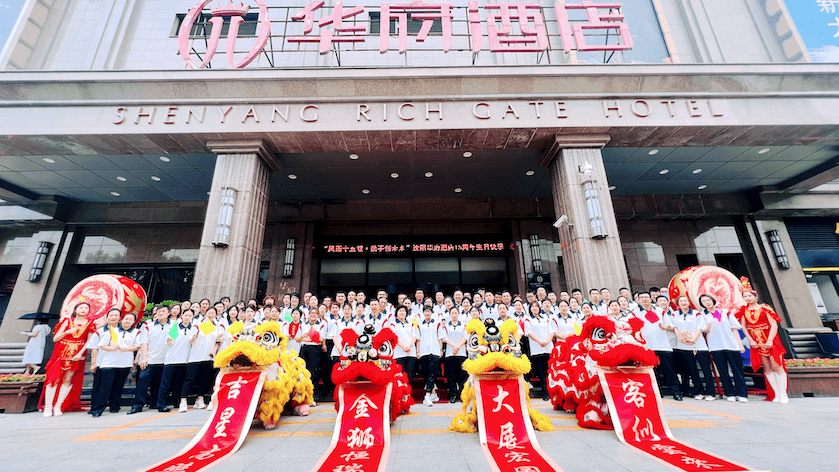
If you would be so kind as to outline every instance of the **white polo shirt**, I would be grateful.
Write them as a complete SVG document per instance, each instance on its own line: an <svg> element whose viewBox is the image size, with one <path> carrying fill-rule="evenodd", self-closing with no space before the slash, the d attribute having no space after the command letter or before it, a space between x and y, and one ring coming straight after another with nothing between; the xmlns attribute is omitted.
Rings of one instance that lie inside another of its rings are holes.
<svg viewBox="0 0 839 472"><path fill-rule="evenodd" d="M172 326L168 321L161 324L154 320L147 320L141 328L141 337L140 344L148 344L147 357L149 365L161 365L164 363L166 351L168 350L168 346L166 342L167 335Z"/></svg>
<svg viewBox="0 0 839 472"><path fill-rule="evenodd" d="M709 313L703 309L703 315L705 319L705 323L711 323L711 328L706 337L709 351L723 351L721 350L739 351L739 346L732 329L741 329L742 327L733 315L726 310L721 308L717 308L720 318L718 321L714 315L714 312Z"/></svg>
<svg viewBox="0 0 839 472"><path fill-rule="evenodd" d="M105 330L101 335L98 343L99 353L97 357L97 365L101 368L129 368L133 366L134 359L136 351L108 351L101 349L103 346L116 345L127 348L140 346L139 329L124 330L120 327L116 328L117 338L116 344L113 342L110 330L106 325Z"/></svg>
<svg viewBox="0 0 839 472"><path fill-rule="evenodd" d="M334 323L333 333L330 338L341 337L341 333L346 329L350 329L358 333L358 327L359 323L356 319L351 317L349 320L345 320L342 316L338 321ZM339 356L342 347L340 340L334 344L330 355L333 357Z"/></svg>
<svg viewBox="0 0 839 472"><path fill-rule="evenodd" d="M486 303L482 303L479 309L481 313L481 319L484 320L491 318L496 321L498 320L498 312L496 304L488 305Z"/></svg>
<svg viewBox="0 0 839 472"><path fill-rule="evenodd" d="M219 323L211 322L213 326L213 331L206 335L200 328L201 325L193 324L190 331L190 338L197 333L197 337L191 346L188 361L189 363L209 361L212 360L211 354L219 339L225 332L224 327Z"/></svg>
<svg viewBox="0 0 839 472"><path fill-rule="evenodd" d="M534 334L538 339L546 340L552 337L553 333L549 317L544 315L534 319L532 315L524 318L524 333L528 338L531 355L550 354L554 344L550 342L544 347L529 337L530 334Z"/></svg>
<svg viewBox="0 0 839 472"><path fill-rule="evenodd" d="M671 311L671 319L673 326L681 332L692 332L698 329L701 330L705 328L706 321L704 316L695 310L689 308L689 312L681 312L681 310ZM707 351L708 349L704 337L700 333L694 344L685 344L676 339L676 344L673 349L689 351L697 350L698 351Z"/></svg>
<svg viewBox="0 0 839 472"><path fill-rule="evenodd" d="M181 364L185 364L188 362L191 346L189 341L192 329L192 325L187 327L180 323L178 325L179 336L175 339L173 341L166 353L164 365Z"/></svg>
<svg viewBox="0 0 839 472"><path fill-rule="evenodd" d="M392 327L398 338L398 342L404 344L409 344L412 338L416 340L419 336L419 332L416 326L410 321L406 320L404 323L397 321L393 323ZM416 357L416 343L413 343L407 352L398 346L394 346L394 358Z"/></svg>
<svg viewBox="0 0 839 472"><path fill-rule="evenodd" d="M302 345L320 345L322 341L326 338L327 332L327 324L323 320L319 320L314 323L310 323L307 319L305 322L301 322L301 328L304 337L313 330L319 333L320 338L321 338L319 342L312 342L308 341L299 343Z"/></svg>
<svg viewBox="0 0 839 472"><path fill-rule="evenodd" d="M295 334L295 336L292 336L290 331L291 331L293 323L290 322L282 324L282 333L287 336L288 340L287 345L287 349L295 351L298 354L300 349L300 343L294 338L297 336L302 336L303 323L301 322L297 323Z"/></svg>
<svg viewBox="0 0 839 472"><path fill-rule="evenodd" d="M450 321L445 324L445 339L451 341L451 343L447 342L446 349L446 357L466 357L466 353L465 344L461 346L457 354L453 354L453 348L452 343L456 344L465 338L466 333L465 330L465 324L459 320L457 323Z"/></svg>
<svg viewBox="0 0 839 472"><path fill-rule="evenodd" d="M668 331L660 328L659 323L663 324L666 327L671 325L671 321L663 314L663 310L656 306L652 305L648 314L648 311L639 306L634 315L645 323L641 330L645 340L647 348L654 351L672 351L672 347L668 335Z"/></svg>
<svg viewBox="0 0 839 472"><path fill-rule="evenodd" d="M368 323L374 325L376 332L378 332L387 327L392 327L392 323L391 318L388 314L384 313L380 313L374 317L370 316Z"/></svg>
<svg viewBox="0 0 839 472"><path fill-rule="evenodd" d="M431 322L423 319L419 324L418 330L419 346L419 352L420 356L433 355L439 356L441 354L439 341L446 339L446 334L440 322L432 318Z"/></svg>
<svg viewBox="0 0 839 472"><path fill-rule="evenodd" d="M577 321L576 317L569 311L566 317L564 317L560 314L556 316L552 317L553 326L552 331L557 334L575 334L575 324Z"/></svg>
<svg viewBox="0 0 839 472"><path fill-rule="evenodd" d="M411 304L411 308L410 317L415 318L418 320L422 320L422 313L424 308L424 304L422 303L412 302Z"/></svg>

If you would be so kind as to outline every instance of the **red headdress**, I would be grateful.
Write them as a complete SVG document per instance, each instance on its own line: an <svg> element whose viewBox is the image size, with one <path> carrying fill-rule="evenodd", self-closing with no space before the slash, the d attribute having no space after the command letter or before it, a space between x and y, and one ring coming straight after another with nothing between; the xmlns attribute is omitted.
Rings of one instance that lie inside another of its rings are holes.
<svg viewBox="0 0 839 472"><path fill-rule="evenodd" d="M757 295L757 291L753 289L747 277L744 276L740 278L740 289L741 293L750 292L751 292L756 295Z"/></svg>

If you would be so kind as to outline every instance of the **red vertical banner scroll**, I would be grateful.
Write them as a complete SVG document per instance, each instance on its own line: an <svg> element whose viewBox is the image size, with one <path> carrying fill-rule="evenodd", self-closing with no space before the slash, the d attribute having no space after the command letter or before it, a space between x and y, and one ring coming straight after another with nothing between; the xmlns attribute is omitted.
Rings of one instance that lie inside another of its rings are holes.
<svg viewBox="0 0 839 472"><path fill-rule="evenodd" d="M472 376L477 403L478 421L481 445L493 472L561 472L560 468L541 450L535 436L526 401L527 390L522 375L507 373L487 373Z"/></svg>
<svg viewBox="0 0 839 472"><path fill-rule="evenodd" d="M330 448L312 470L322 472L384 472L390 447L390 402L392 383L378 385L371 382L346 382L339 386L338 401L339 412Z"/></svg>
<svg viewBox="0 0 839 472"><path fill-rule="evenodd" d="M645 368L609 371L598 369L598 374L607 399L616 433L620 441L662 461L679 470L691 472L709 471L728 472L749 471L753 470L689 446L673 438L663 414L661 399L652 369Z"/></svg>
<svg viewBox="0 0 839 472"><path fill-rule="evenodd" d="M214 396L215 408L212 416L190 443L175 456L145 470L145 472L197 472L207 468L235 453L245 439L252 423L266 376L265 371L249 371L243 372L229 371L218 377Z"/></svg>

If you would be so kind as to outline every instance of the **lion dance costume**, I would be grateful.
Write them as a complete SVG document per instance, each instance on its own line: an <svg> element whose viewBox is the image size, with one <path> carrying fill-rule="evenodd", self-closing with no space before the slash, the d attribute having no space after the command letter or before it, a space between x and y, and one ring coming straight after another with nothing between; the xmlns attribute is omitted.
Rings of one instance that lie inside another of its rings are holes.
<svg viewBox="0 0 839 472"><path fill-rule="evenodd" d="M463 411L455 417L450 427L452 431L472 433L477 431L478 417L473 375L501 371L526 375L531 369L531 364L528 358L522 355L517 322L508 319L496 327L494 320L489 319L484 322L477 319L471 319L465 328L468 336L467 347L467 359L463 364L463 369L471 375L462 393ZM528 412L534 428L540 431L553 431L554 428L547 416L530 407L530 398L527 394Z"/></svg>
<svg viewBox="0 0 839 472"><path fill-rule="evenodd" d="M641 333L643 322L635 317L617 324L611 319L605 316L592 316L584 323L580 335L570 337L564 342L557 342L550 356L548 386L551 402L554 408L576 413L579 426L596 429L613 429L608 404L597 373L598 368L616 368L620 366L645 367L652 367L658 364L658 359L654 352L644 347L645 342Z"/></svg>
<svg viewBox="0 0 839 472"><path fill-rule="evenodd" d="M410 387L400 365L393 361L393 351L398 337L390 328L385 328L377 333L373 325L367 323L360 334L352 329L344 329L341 333L340 362L333 367L332 378L335 385L335 407L338 415L331 445L312 470L320 472L332 472L338 470L364 472L379 472L384 470L390 447L390 423L399 415L408 413L413 401Z"/></svg>
<svg viewBox="0 0 839 472"><path fill-rule="evenodd" d="M394 347L397 343L398 338L395 332L389 328L385 328L376 333L373 325L367 324L360 335L351 329L346 329L341 332L342 348L339 354L339 363L335 364L332 374L333 383L337 386L349 382L361 380L366 380L378 385L392 384L391 406L391 421L400 415L408 413L414 403L411 393L411 388L401 366L394 361ZM335 391L336 411L339 407L337 387Z"/></svg>
<svg viewBox="0 0 839 472"><path fill-rule="evenodd" d="M265 429L274 429L282 413L287 409L298 416L308 416L310 406L313 402L313 386L310 373L306 368L305 363L294 351L287 348L287 337L282 334L281 326L275 322L269 322L247 329L243 323L237 321L228 330L234 337L234 342L217 354L214 365L219 368L232 367L267 366L268 374L260 398L256 416L263 422Z"/></svg>

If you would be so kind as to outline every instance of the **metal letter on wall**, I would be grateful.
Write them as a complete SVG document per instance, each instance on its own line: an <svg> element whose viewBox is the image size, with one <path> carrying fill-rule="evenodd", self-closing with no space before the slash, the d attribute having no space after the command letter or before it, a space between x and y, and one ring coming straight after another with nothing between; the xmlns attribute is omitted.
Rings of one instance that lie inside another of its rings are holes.
<svg viewBox="0 0 839 472"><path fill-rule="evenodd" d="M196 66L192 60L190 53L190 34L196 21L201 15L203 8L213 0L200 0L186 15L179 30L178 43L180 55L190 68L205 68L210 62L217 51L225 16L231 17L227 37L226 52L228 60L232 68L243 68L255 59L265 46L270 36L270 20L267 7L262 0L254 0L259 8L259 16L260 28L255 44L241 61L235 62L234 53L239 27L244 21L244 17L250 7L243 4L235 5L230 1L225 7L219 6L211 9L212 17L209 21L212 27L204 59L200 65Z"/></svg>

